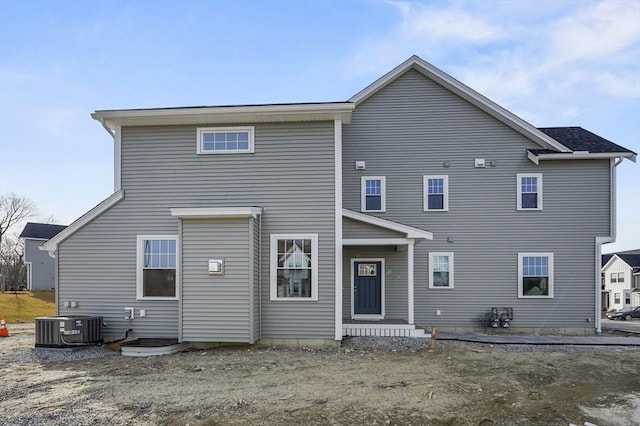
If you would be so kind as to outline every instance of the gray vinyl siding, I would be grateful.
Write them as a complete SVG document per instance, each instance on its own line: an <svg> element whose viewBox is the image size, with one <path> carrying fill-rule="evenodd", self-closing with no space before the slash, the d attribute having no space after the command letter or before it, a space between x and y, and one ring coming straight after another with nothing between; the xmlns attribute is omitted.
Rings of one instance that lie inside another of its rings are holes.
<svg viewBox="0 0 640 426"><path fill-rule="evenodd" d="M350 239L373 238L404 238L405 234L372 225L347 218L343 218L343 239Z"/></svg>
<svg viewBox="0 0 640 426"><path fill-rule="evenodd" d="M53 290L55 287L55 265L54 260L47 251L40 250L40 248L45 241L25 238L24 249L24 262L31 262L31 286L30 290Z"/></svg>
<svg viewBox="0 0 640 426"><path fill-rule="evenodd" d="M253 226L248 219L234 219L182 220L182 227L182 309L182 341L229 342L252 342L252 319L253 285L251 274L253 256L251 252L250 230ZM208 259L224 259L224 275L209 275L208 270Z"/></svg>
<svg viewBox="0 0 640 426"><path fill-rule="evenodd" d="M60 244L60 281L63 287L61 300L82 300L81 309L62 310L64 314L79 313L95 314L104 312L111 329L119 332L130 327L139 335L178 337L178 301L136 301L136 234L178 234L178 219L170 215L170 207L217 207L256 206L263 207L261 273L262 337L334 338L335 249L334 176L334 122L311 122L307 123L276 123L255 126L255 154L196 155L196 126L123 127L122 132L122 185L126 198ZM319 237L319 300L315 302L271 302L269 296L269 236L273 233L317 233ZM147 318L137 318L129 324L121 318L125 306L147 309Z"/></svg>
<svg viewBox="0 0 640 426"><path fill-rule="evenodd" d="M353 169L354 161L367 161L366 175L386 176L386 212L370 214L433 232L435 239L417 244L415 248L415 322L421 325L456 326L477 326L479 318L493 306L513 306L515 311L514 327L590 327L593 323L595 296L594 281L595 237L609 235L609 160L543 161L538 167L527 159L526 148L537 148L535 144L480 110L414 71L410 71L357 107L351 124L344 127L343 148L343 207L354 210L360 209L360 172ZM517 258L519 252L553 252L555 257L555 297L551 299L518 299ZM516 211L516 173L543 173L543 211ZM455 252L455 289L428 289L428 255L430 251ZM449 212L423 212L423 175L449 175ZM495 167L473 168L475 157L495 162ZM435 309L442 310L442 316L435 316ZM447 237L453 237L453 243L447 243Z"/></svg>
<svg viewBox="0 0 640 426"><path fill-rule="evenodd" d="M385 265L385 319L401 319L406 321L408 317L407 256L407 251L396 251L395 246L370 246L366 247L344 247L343 264L344 277L343 282L343 318L349 319L351 316L351 301L352 297L351 288L352 271L351 260L369 258L384 259Z"/></svg>

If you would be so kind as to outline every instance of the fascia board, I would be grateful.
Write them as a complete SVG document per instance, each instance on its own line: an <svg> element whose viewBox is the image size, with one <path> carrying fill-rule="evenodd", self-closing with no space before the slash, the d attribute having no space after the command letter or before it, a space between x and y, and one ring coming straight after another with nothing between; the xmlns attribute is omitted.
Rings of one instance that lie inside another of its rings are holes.
<svg viewBox="0 0 640 426"><path fill-rule="evenodd" d="M176 125L185 124L200 124L235 123L293 121L328 121L339 119L346 123L351 123L351 114L355 107L354 103L346 102L334 103L277 105L182 108L170 108L127 110L99 110L91 114L92 118L106 124L110 129L115 125L145 125L170 124Z"/></svg>
<svg viewBox="0 0 640 426"><path fill-rule="evenodd" d="M262 212L262 208L256 207L205 207L201 208L170 208L171 215L182 219L195 219L218 218L239 218L250 217L257 218Z"/></svg>

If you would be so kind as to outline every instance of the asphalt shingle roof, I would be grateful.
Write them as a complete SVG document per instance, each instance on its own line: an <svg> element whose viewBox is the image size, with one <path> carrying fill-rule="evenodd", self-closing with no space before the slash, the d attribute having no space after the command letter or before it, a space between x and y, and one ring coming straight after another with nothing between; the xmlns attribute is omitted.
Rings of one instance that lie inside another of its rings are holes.
<svg viewBox="0 0 640 426"><path fill-rule="evenodd" d="M593 133L580 127L551 127L549 128L539 128L539 130L567 147L573 151L588 151L591 153L613 153L634 152L616 144ZM539 152L543 154L548 152ZM538 150L531 150L532 152ZM548 153L554 153L552 151Z"/></svg>
<svg viewBox="0 0 640 426"><path fill-rule="evenodd" d="M619 259L620 258L626 263L633 268L640 267L640 254L618 254Z"/></svg>
<svg viewBox="0 0 640 426"><path fill-rule="evenodd" d="M22 238L30 238L49 239L56 235L60 232L66 228L66 226L60 225L50 224L36 223L28 222L25 226L22 232L19 237Z"/></svg>

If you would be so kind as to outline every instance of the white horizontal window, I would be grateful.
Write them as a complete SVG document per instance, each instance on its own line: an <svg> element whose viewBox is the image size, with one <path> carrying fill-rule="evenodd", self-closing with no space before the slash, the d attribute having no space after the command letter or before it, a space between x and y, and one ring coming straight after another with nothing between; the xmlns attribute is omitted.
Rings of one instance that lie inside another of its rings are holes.
<svg viewBox="0 0 640 426"><path fill-rule="evenodd" d="M424 211L448 211L448 201L449 197L448 190L448 175L439 175L433 176L424 176L423 181Z"/></svg>
<svg viewBox="0 0 640 426"><path fill-rule="evenodd" d="M178 237L173 235L165 236L159 236L139 235L137 238L137 298L142 299L165 300L174 300L178 298L178 264L177 260L178 252Z"/></svg>
<svg viewBox="0 0 640 426"><path fill-rule="evenodd" d="M197 154L222 154L245 153L250 153L254 152L254 126L248 127L220 127L198 128L197 132L198 136L197 149Z"/></svg>
<svg viewBox="0 0 640 426"><path fill-rule="evenodd" d="M553 287L554 279L553 275L554 263L553 253L518 253L518 281L519 292L518 297L525 298L553 298Z"/></svg>
<svg viewBox="0 0 640 426"><path fill-rule="evenodd" d="M429 252L429 288L454 288L454 254L451 252Z"/></svg>
<svg viewBox="0 0 640 426"><path fill-rule="evenodd" d="M270 300L305 301L318 301L318 234L272 234L270 242Z"/></svg>
<svg viewBox="0 0 640 426"><path fill-rule="evenodd" d="M542 210L543 208L542 174L517 174L517 210Z"/></svg>
<svg viewBox="0 0 640 426"><path fill-rule="evenodd" d="M380 177L369 177L363 176L361 179L361 212L384 212L386 209L386 180L384 176Z"/></svg>

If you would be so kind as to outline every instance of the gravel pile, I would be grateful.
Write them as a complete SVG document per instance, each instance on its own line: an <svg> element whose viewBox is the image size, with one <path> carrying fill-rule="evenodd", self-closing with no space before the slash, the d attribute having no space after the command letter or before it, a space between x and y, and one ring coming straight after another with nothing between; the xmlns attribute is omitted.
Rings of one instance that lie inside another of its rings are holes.
<svg viewBox="0 0 640 426"><path fill-rule="evenodd" d="M31 348L15 352L1 357L2 360L8 362L33 363L46 363L67 362L106 357L116 356L120 353L109 350L103 346L90 346L76 349L59 349L37 348Z"/></svg>
<svg viewBox="0 0 640 426"><path fill-rule="evenodd" d="M342 342L342 347L351 350L382 351L389 351L400 352L424 350L430 348L430 338L387 337L345 337ZM438 346L443 346L447 343L438 342Z"/></svg>

